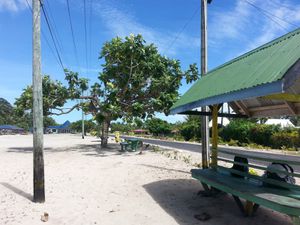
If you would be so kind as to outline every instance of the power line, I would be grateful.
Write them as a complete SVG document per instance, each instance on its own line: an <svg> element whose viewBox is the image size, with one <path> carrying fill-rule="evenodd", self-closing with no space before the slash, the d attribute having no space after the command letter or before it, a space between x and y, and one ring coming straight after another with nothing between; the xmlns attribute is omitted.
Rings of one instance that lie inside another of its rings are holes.
<svg viewBox="0 0 300 225"><path fill-rule="evenodd" d="M86 0L84 0L84 25L85 41L85 49L86 65L86 69L88 69L88 58L87 54L88 56L87 43L87 26L86 11Z"/></svg>
<svg viewBox="0 0 300 225"><path fill-rule="evenodd" d="M169 50L174 44L178 39L181 34L186 28L191 21L195 16L199 10L200 8L199 6L193 13L191 17L188 19L184 25L179 31L173 40L164 52L163 55L167 52L169 51Z"/></svg>
<svg viewBox="0 0 300 225"><path fill-rule="evenodd" d="M294 26L294 27L298 28L300 26L297 26L297 25L287 21L282 18L275 15L266 10L261 8L257 6L253 3L247 0L245 0L246 3L250 5L263 14L279 26L288 32L289 32L289 30L277 21L271 17L273 17L276 18L286 23L287 24Z"/></svg>
<svg viewBox="0 0 300 225"><path fill-rule="evenodd" d="M49 30L51 37L52 40L55 48L56 53L58 57L60 66L61 66L63 71L64 71L64 67L65 68L63 64L62 59L58 50L57 45L55 41L55 39L51 28L47 14L43 5L41 1L42 0L39 0L41 5L42 11L47 24L47 26Z"/></svg>
<svg viewBox="0 0 300 225"><path fill-rule="evenodd" d="M92 24L93 8L93 0L90 0L90 10L89 25L89 61L91 65L92 58L91 60L92 56L91 56L92 54L92 34L91 36L92 32Z"/></svg>
<svg viewBox="0 0 300 225"><path fill-rule="evenodd" d="M42 34L43 37L46 42L47 45L56 61L57 61L58 64L60 64L58 59L57 56L56 56L54 51L50 44L49 39L48 41L47 37L43 31L44 30L41 30ZM32 9L28 1L29 0L26 0L28 10L32 13L31 14L33 13Z"/></svg>
<svg viewBox="0 0 300 225"><path fill-rule="evenodd" d="M50 25L53 25L52 28L54 36L56 39L57 45L60 51L64 53L62 45L60 44L61 42L62 44L61 39L59 35L58 29L57 29L56 25L54 18L52 14L51 8L49 3L48 0L43 0L46 2L42 5L44 5L46 13L48 10L49 14L49 19ZM44 4L46 3L47 1L47 4ZM52 24L51 22L52 20Z"/></svg>
<svg viewBox="0 0 300 225"><path fill-rule="evenodd" d="M67 3L68 15L70 26L72 38L73 45L74 51L76 62L78 67L80 67L79 64L77 49L77 46L76 45L74 31L72 21L70 9L69 0L66 0Z"/></svg>

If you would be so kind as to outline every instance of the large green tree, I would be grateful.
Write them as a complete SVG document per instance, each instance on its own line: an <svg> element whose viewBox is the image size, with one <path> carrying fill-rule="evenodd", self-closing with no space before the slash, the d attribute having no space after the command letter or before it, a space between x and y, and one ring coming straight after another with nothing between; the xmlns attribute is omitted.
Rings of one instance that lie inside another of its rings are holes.
<svg viewBox="0 0 300 225"><path fill-rule="evenodd" d="M0 125L7 124L12 124L14 119L13 118L13 107L6 99L2 98L0 98Z"/></svg>
<svg viewBox="0 0 300 225"><path fill-rule="evenodd" d="M184 77L187 84L198 78L198 71L196 65L192 64L187 71L182 71L179 60L170 59L159 54L157 47L152 44L147 45L141 35L131 35L123 39L118 37L113 39L109 42L105 43L101 51L99 58L104 60L103 69L99 76L99 82L96 82L91 88L91 96L86 96L90 101L89 109L93 111L98 121L102 122L102 146L107 144L108 131L111 121L120 118L127 120L137 117L141 118L152 117L155 112L163 112L168 115L170 108L178 97L178 90Z"/></svg>
<svg viewBox="0 0 300 225"><path fill-rule="evenodd" d="M90 94L85 95L81 94L88 88L86 79L79 78L78 73L65 70L68 86L66 87L57 81L52 81L48 76L44 76L43 85L44 115L59 114L67 113L75 109L81 107L87 112L92 113L99 124L102 124L101 141L102 146L107 146L108 132L111 121L121 118L126 121L128 121L138 117L143 119L148 118L153 116L155 112L163 112L167 115L170 108L178 97L178 90L183 79L188 83L198 79L198 71L195 64L190 65L188 69L184 72L181 68L179 60L170 59L159 54L158 49L152 44L147 45L141 35L131 35L124 39L117 37L105 43L99 55L99 59L104 60L103 68L98 77L98 81L91 86ZM31 109L32 99L32 91L31 87L27 87L16 103L21 112L25 109ZM63 109L63 105L66 103L67 99L83 99L88 100L83 104L77 103L70 109Z"/></svg>

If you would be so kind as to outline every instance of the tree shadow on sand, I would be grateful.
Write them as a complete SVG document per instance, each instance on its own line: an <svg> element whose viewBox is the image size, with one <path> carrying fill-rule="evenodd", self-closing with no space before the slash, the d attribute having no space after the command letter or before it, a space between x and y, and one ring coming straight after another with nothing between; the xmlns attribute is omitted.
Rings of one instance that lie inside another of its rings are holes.
<svg viewBox="0 0 300 225"><path fill-rule="evenodd" d="M139 151L135 152L121 152L120 144L114 143L109 143L107 147L101 147L100 142L96 142L92 144L79 144L69 147L61 147L51 148L47 147L43 150L48 153L70 152L77 152L81 153L86 156L103 157L114 156L118 155L129 156L134 155L134 153L139 153ZM7 151L7 152L14 153L32 153L33 149L33 147L10 147Z"/></svg>
<svg viewBox="0 0 300 225"><path fill-rule="evenodd" d="M0 182L1 185L15 193L31 201L33 200L33 196L31 194L27 193L16 187L6 182Z"/></svg>
<svg viewBox="0 0 300 225"><path fill-rule="evenodd" d="M244 217L240 212L231 196L225 194L217 197L204 197L197 194L202 187L198 181L191 179L167 179L147 184L143 186L148 193L166 212L176 220L178 224L185 225L202 224L213 225L217 224L220 225L232 225L241 224L245 225L264 224L264 223L273 225L288 224L290 220L284 215L275 213L268 209L260 208L254 217ZM194 216L202 213L206 213L210 215L211 219L207 221L200 221L194 218Z"/></svg>

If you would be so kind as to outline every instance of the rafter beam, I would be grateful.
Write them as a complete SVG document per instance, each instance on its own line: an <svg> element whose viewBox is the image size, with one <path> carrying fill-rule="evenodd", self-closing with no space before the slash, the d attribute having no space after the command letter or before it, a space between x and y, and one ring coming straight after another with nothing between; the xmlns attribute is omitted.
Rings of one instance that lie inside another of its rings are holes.
<svg viewBox="0 0 300 225"><path fill-rule="evenodd" d="M243 112L245 114L248 116L251 116L251 114L242 101L235 101L235 103Z"/></svg>
<svg viewBox="0 0 300 225"><path fill-rule="evenodd" d="M285 103L287 107L293 115L297 115L297 110L294 104L290 102L286 101L285 102Z"/></svg>
<svg viewBox="0 0 300 225"><path fill-rule="evenodd" d="M254 112L258 111L271 110L282 109L286 108L286 105L284 104L280 104L278 105L272 105L266 106L254 107L248 108L249 112Z"/></svg>
<svg viewBox="0 0 300 225"><path fill-rule="evenodd" d="M196 111L186 111L178 114L187 115L193 115L208 116L212 116L212 112L208 112ZM236 118L248 118L248 116L247 115L237 114L222 113L218 113L218 117Z"/></svg>
<svg viewBox="0 0 300 225"><path fill-rule="evenodd" d="M280 94L276 94L268 95L261 98L272 100L283 100L291 102L300 102L300 96L299 94L283 93L278 93Z"/></svg>

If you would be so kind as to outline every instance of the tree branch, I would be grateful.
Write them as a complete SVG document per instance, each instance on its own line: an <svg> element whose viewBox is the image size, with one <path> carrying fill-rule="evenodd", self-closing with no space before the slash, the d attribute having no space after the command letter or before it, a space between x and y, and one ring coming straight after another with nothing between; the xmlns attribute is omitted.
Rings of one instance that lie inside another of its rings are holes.
<svg viewBox="0 0 300 225"><path fill-rule="evenodd" d="M78 104L75 105L67 111L63 111L65 110L60 108L55 108L55 110L60 111L60 113L56 113L52 112L49 114L54 115L61 115L70 113L72 111L80 105Z"/></svg>

